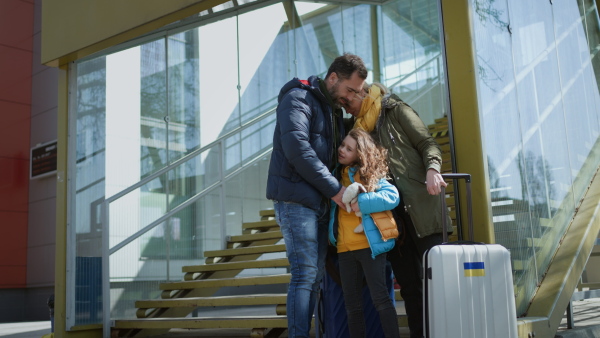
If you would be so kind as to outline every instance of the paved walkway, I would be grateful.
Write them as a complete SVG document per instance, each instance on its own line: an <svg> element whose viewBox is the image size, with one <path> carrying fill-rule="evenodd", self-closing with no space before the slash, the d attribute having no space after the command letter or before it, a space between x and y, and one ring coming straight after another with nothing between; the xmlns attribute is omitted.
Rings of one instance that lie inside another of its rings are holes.
<svg viewBox="0 0 600 338"><path fill-rule="evenodd" d="M575 323L575 328L568 330L566 316L559 327L556 338L596 338L600 337L600 298L586 300L573 302L573 312ZM50 321L35 322L0 323L0 337L23 338L40 338L45 334L50 333ZM214 330L176 330L170 334L161 337L223 337L238 338L242 337L246 338L250 336L248 330L230 329L218 329ZM408 333L406 329L401 329L401 337L408 337ZM281 337L288 337L285 334Z"/></svg>
<svg viewBox="0 0 600 338"><path fill-rule="evenodd" d="M593 298L580 301L574 301L573 303L574 329L567 329L567 320L564 316L557 333L555 337L558 338L577 338L581 337L590 338L596 338L600 337L600 298Z"/></svg>
<svg viewBox="0 0 600 338"><path fill-rule="evenodd" d="M29 338L39 338L46 334L51 333L51 325L50 321L41 321L39 322L29 322L7 323L0 323L0 337Z"/></svg>

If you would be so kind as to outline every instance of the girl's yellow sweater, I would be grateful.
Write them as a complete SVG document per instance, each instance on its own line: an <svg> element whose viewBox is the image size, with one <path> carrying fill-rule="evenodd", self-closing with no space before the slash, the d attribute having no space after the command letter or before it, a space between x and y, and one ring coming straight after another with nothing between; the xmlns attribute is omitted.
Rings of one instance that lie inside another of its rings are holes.
<svg viewBox="0 0 600 338"><path fill-rule="evenodd" d="M361 223L362 219L355 215L354 211L348 212L343 208L339 208L338 217L337 253L338 253L363 249L370 247L364 231L360 233L354 233L354 229ZM343 186L348 187L351 183L348 174L348 167L344 167L341 176L341 182ZM359 174L355 174L354 178L355 182L361 183Z"/></svg>

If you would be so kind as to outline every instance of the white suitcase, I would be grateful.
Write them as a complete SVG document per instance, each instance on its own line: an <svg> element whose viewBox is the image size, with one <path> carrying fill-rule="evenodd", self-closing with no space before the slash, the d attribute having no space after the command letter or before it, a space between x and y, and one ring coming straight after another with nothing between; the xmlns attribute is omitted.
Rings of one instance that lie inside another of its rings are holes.
<svg viewBox="0 0 600 338"><path fill-rule="evenodd" d="M517 323L510 254L508 250L499 244L477 244L473 242L443 243L425 252L423 260L424 272L423 286L424 294L424 335L429 338L447 337L452 338L467 338L471 337L484 338L506 338L517 337ZM444 174L443 177L452 179L465 178L467 183L467 194L470 237L473 233L471 214L470 174ZM441 206L445 209L445 197ZM446 234L443 242L447 242Z"/></svg>

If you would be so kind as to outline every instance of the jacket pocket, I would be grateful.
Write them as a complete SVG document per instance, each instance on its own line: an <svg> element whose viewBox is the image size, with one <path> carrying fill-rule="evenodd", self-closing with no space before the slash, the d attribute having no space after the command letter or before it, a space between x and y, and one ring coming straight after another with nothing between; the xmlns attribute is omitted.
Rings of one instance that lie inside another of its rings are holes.
<svg viewBox="0 0 600 338"><path fill-rule="evenodd" d="M370 214L375 224L379 231L384 242L390 239L394 239L398 237L399 233L397 225L392 213L390 210L387 210L383 212L378 212Z"/></svg>
<svg viewBox="0 0 600 338"><path fill-rule="evenodd" d="M409 178L413 181L417 182L423 185L425 185L426 177L425 173L417 173L409 171L408 174L407 172Z"/></svg>

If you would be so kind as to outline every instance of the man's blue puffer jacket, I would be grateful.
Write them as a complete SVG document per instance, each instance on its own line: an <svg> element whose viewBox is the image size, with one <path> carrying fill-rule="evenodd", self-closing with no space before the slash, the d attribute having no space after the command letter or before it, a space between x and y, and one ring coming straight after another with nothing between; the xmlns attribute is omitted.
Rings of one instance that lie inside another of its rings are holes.
<svg viewBox="0 0 600 338"><path fill-rule="evenodd" d="M333 145L333 119L332 108L319 88L320 79L312 75L307 81L302 81L295 78L283 86L278 97L277 117L273 140L273 150L271 156L267 185L267 198L273 200L298 203L310 208L317 210L323 198L329 199L337 194L341 188L341 184L331 174L329 169L332 165ZM344 134L341 115L337 121L340 136Z"/></svg>

